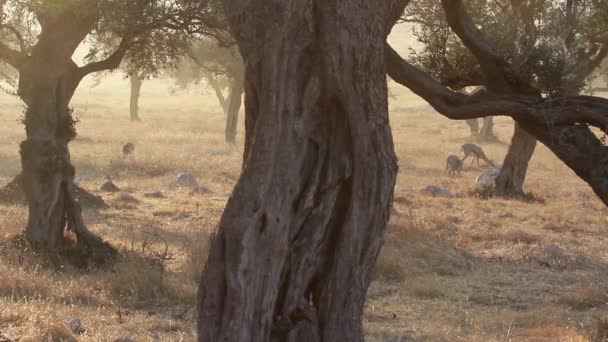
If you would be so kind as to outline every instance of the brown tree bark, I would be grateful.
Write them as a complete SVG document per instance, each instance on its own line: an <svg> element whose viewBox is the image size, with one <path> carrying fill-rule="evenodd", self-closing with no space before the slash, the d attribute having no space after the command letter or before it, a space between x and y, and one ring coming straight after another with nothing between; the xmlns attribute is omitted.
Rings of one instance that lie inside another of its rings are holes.
<svg viewBox="0 0 608 342"><path fill-rule="evenodd" d="M213 241L199 292L199 341L363 341L361 320L366 293L389 215L397 169L388 117L387 89L384 65L384 45L388 31L403 9L404 3L398 1L372 2L365 0L340 1L336 0L300 1L259 0L247 2L228 0L226 10L235 38L246 61L246 157L242 174L226 207Z"/></svg>
<svg viewBox="0 0 608 342"><path fill-rule="evenodd" d="M219 103L225 115L229 114L228 113L228 103L222 91L222 88L217 80L210 74L208 81L215 93Z"/></svg>
<svg viewBox="0 0 608 342"><path fill-rule="evenodd" d="M72 54L90 30L85 21L76 21L72 13L50 14L41 21L41 31L37 43L19 68L19 95L27 107L24 119L26 138L20 145L20 150L22 165L22 183L29 210L28 221L25 230L26 237L33 247L48 253L52 256L67 250L69 246L64 237L65 229L71 230L77 237L76 249L70 249L70 255L75 257L74 260L85 265L90 261L99 262L115 255L116 251L89 230L83 222L80 205L77 199L74 181L75 170L70 161L69 143L75 136L75 123L68 105L78 85L85 74L71 59Z"/></svg>
<svg viewBox="0 0 608 342"><path fill-rule="evenodd" d="M536 146L537 139L528 133L516 123L511 143L496 181L495 193L499 196L514 197L519 197L524 195L523 185L525 181L528 165L531 159Z"/></svg>
<svg viewBox="0 0 608 342"><path fill-rule="evenodd" d="M230 86L229 94L227 103L226 114L227 115L225 131L225 140L227 143L234 144L236 141L238 122L239 111L240 111L242 101L243 85L242 79L233 79Z"/></svg>
<svg viewBox="0 0 608 342"><path fill-rule="evenodd" d="M139 114L139 100L140 96L141 88L143 81L141 77L137 73L129 76L130 84L130 121L137 122L141 121Z"/></svg>

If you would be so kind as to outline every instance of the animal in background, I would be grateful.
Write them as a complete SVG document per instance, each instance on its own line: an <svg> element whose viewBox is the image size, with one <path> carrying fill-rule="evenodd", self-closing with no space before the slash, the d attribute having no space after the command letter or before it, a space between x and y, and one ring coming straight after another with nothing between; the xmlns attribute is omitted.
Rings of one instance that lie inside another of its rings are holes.
<svg viewBox="0 0 608 342"><path fill-rule="evenodd" d="M446 168L444 172L450 175L460 174L461 169L462 171L462 166L463 164L461 159L454 155L449 155L446 162Z"/></svg>
<svg viewBox="0 0 608 342"><path fill-rule="evenodd" d="M477 165L480 166L479 159L481 159L486 162L489 166L495 167L495 163L487 157L480 146L469 143L461 145L461 152L465 155L462 159L463 164L468 157L471 157L471 166L476 159Z"/></svg>
<svg viewBox="0 0 608 342"><path fill-rule="evenodd" d="M122 149L123 157L126 158L133 153L135 149L135 145L133 143L129 142L127 142L123 147Z"/></svg>

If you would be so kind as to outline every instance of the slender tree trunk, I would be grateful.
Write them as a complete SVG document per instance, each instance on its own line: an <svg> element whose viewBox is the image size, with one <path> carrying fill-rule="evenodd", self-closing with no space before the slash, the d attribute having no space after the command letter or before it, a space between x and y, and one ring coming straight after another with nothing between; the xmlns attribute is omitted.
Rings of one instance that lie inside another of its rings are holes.
<svg viewBox="0 0 608 342"><path fill-rule="evenodd" d="M491 141L496 139L496 136L494 132L494 117L490 116L483 118L483 124L481 129L479 133L479 139L483 141Z"/></svg>
<svg viewBox="0 0 608 342"><path fill-rule="evenodd" d="M470 130L470 134L471 138L475 139L478 137L479 133L479 128L478 119L467 119L469 120L465 120L466 124L469 126Z"/></svg>
<svg viewBox="0 0 608 342"><path fill-rule="evenodd" d="M229 96L228 100L227 109L227 117L225 131L225 139L227 143L235 144L236 140L237 131L238 123L238 118L241 105L243 89L243 81L239 79L233 79L230 86Z"/></svg>
<svg viewBox="0 0 608 342"><path fill-rule="evenodd" d="M143 81L139 75L134 74L129 77L130 81L130 120L133 122L137 122L141 121L139 114L139 100L140 96L141 88Z"/></svg>
<svg viewBox="0 0 608 342"><path fill-rule="evenodd" d="M505 158L499 175L496 180L496 194L499 196L515 197L524 195L523 186L525 179L529 162L532 157L534 151L538 140L521 128L519 124L515 123L515 128L510 147Z"/></svg>
<svg viewBox="0 0 608 342"><path fill-rule="evenodd" d="M246 135L246 159L242 174L226 207L213 241L199 292L199 341L363 341L362 316L366 293L389 215L397 169L389 123L384 55L389 15L402 13L404 7L388 10L394 3L363 0L284 1L274 0L242 1L228 0L226 9L231 27L246 63L246 128L254 130Z"/></svg>
<svg viewBox="0 0 608 342"><path fill-rule="evenodd" d="M214 90L215 93L219 103L222 108L223 112L228 116L228 103L226 100L222 91L222 88L218 82L214 77L210 75L208 79L209 83Z"/></svg>

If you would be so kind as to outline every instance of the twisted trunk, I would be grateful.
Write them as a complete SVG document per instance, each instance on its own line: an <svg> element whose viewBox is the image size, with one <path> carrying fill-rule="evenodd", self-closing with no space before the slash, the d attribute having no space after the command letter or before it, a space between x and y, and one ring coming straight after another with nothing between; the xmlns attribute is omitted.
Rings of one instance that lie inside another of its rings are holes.
<svg viewBox="0 0 608 342"><path fill-rule="evenodd" d="M33 47L31 55L19 70L19 95L27 106L24 121L26 133L26 138L20 145L22 168L22 184L28 205L29 213L25 236L34 248L48 253L51 257L69 249L75 261L84 265L90 261L99 262L115 254L115 250L87 229L82 219L81 208L76 196L76 187L74 183L75 170L70 161L69 143L75 136L75 123L68 105L83 75L79 71L71 56L78 45L85 37L88 29L71 20L72 16L68 13L44 22L38 43ZM77 243L73 250L64 237L66 227L76 235Z"/></svg>
<svg viewBox="0 0 608 342"><path fill-rule="evenodd" d="M141 88L143 81L139 75L135 74L129 77L130 81L130 121L137 122L141 121L139 114L139 100L140 96Z"/></svg>
<svg viewBox="0 0 608 342"><path fill-rule="evenodd" d="M529 162L531 159L536 146L537 141L535 137L531 135L521 128L519 124L515 123L515 128L511 143L498 176L495 183L495 191L498 196L517 197L524 195L523 187Z"/></svg>
<svg viewBox="0 0 608 342"><path fill-rule="evenodd" d="M234 78L231 83L226 108L227 120L225 130L225 142L234 144L236 141L237 130L238 124L238 119L239 113L241 106L241 101L243 90L243 80Z"/></svg>
<svg viewBox="0 0 608 342"><path fill-rule="evenodd" d="M366 293L389 214L397 169L388 117L387 90L384 66L384 45L392 13L403 13L398 2L372 2L365 0L284 1L270 0L244 2L229 0L226 9L236 40L246 61L246 121L245 160L242 174L227 205L214 238L199 292L199 341L363 341L361 320Z"/></svg>

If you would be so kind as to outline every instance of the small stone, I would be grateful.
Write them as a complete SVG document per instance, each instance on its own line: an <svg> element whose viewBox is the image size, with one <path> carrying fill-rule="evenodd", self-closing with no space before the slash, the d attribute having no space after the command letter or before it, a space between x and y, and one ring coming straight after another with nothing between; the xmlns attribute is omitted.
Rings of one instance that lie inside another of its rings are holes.
<svg viewBox="0 0 608 342"><path fill-rule="evenodd" d="M483 172L475 179L476 187L476 191L481 194L493 193L495 188L495 182L500 173L500 169L492 168Z"/></svg>
<svg viewBox="0 0 608 342"><path fill-rule="evenodd" d="M143 196L147 198L163 198L165 197L162 192L161 190L149 190L144 193Z"/></svg>
<svg viewBox="0 0 608 342"><path fill-rule="evenodd" d="M172 218L173 221L178 221L186 219L192 217L192 213L190 212L182 212L180 213L179 213Z"/></svg>
<svg viewBox="0 0 608 342"><path fill-rule="evenodd" d="M566 250L554 243L551 243L544 248L544 251L548 256L556 258L562 258L566 256Z"/></svg>
<svg viewBox="0 0 608 342"><path fill-rule="evenodd" d="M108 180L104 182L99 188L100 191L109 192L120 192L120 189L110 180Z"/></svg>
<svg viewBox="0 0 608 342"><path fill-rule="evenodd" d="M596 210L597 208L593 203L585 201L586 202L581 202L580 205L582 208L587 209Z"/></svg>
<svg viewBox="0 0 608 342"><path fill-rule="evenodd" d="M191 194L200 193L213 193L213 191L208 187L202 185L198 185L192 189Z"/></svg>
<svg viewBox="0 0 608 342"><path fill-rule="evenodd" d="M138 199L134 197L131 193L125 192L120 192L118 198L120 201L134 203L138 203L139 201Z"/></svg>
<svg viewBox="0 0 608 342"><path fill-rule="evenodd" d="M128 336L121 336L117 338L112 342L133 342L135 341L132 337Z"/></svg>
<svg viewBox="0 0 608 342"><path fill-rule="evenodd" d="M423 193L434 196L447 197L451 197L453 196L451 192L438 186L434 185L431 185L419 190Z"/></svg>
<svg viewBox="0 0 608 342"><path fill-rule="evenodd" d="M186 187L193 188L197 187L198 183L192 173L188 172L182 172L177 175L177 178L174 184L175 187L180 188Z"/></svg>
<svg viewBox="0 0 608 342"><path fill-rule="evenodd" d="M75 317L66 322L66 326L75 334L79 335L82 334L86 332L86 330L82 325L81 319L77 317Z"/></svg>
<svg viewBox="0 0 608 342"><path fill-rule="evenodd" d="M230 154L230 150L226 149L227 148L223 148L219 147L221 148L216 148L209 150L209 153L212 155L228 155Z"/></svg>
<svg viewBox="0 0 608 342"><path fill-rule="evenodd" d="M401 186L397 185L394 188L394 192L410 192L414 191L414 188Z"/></svg>

